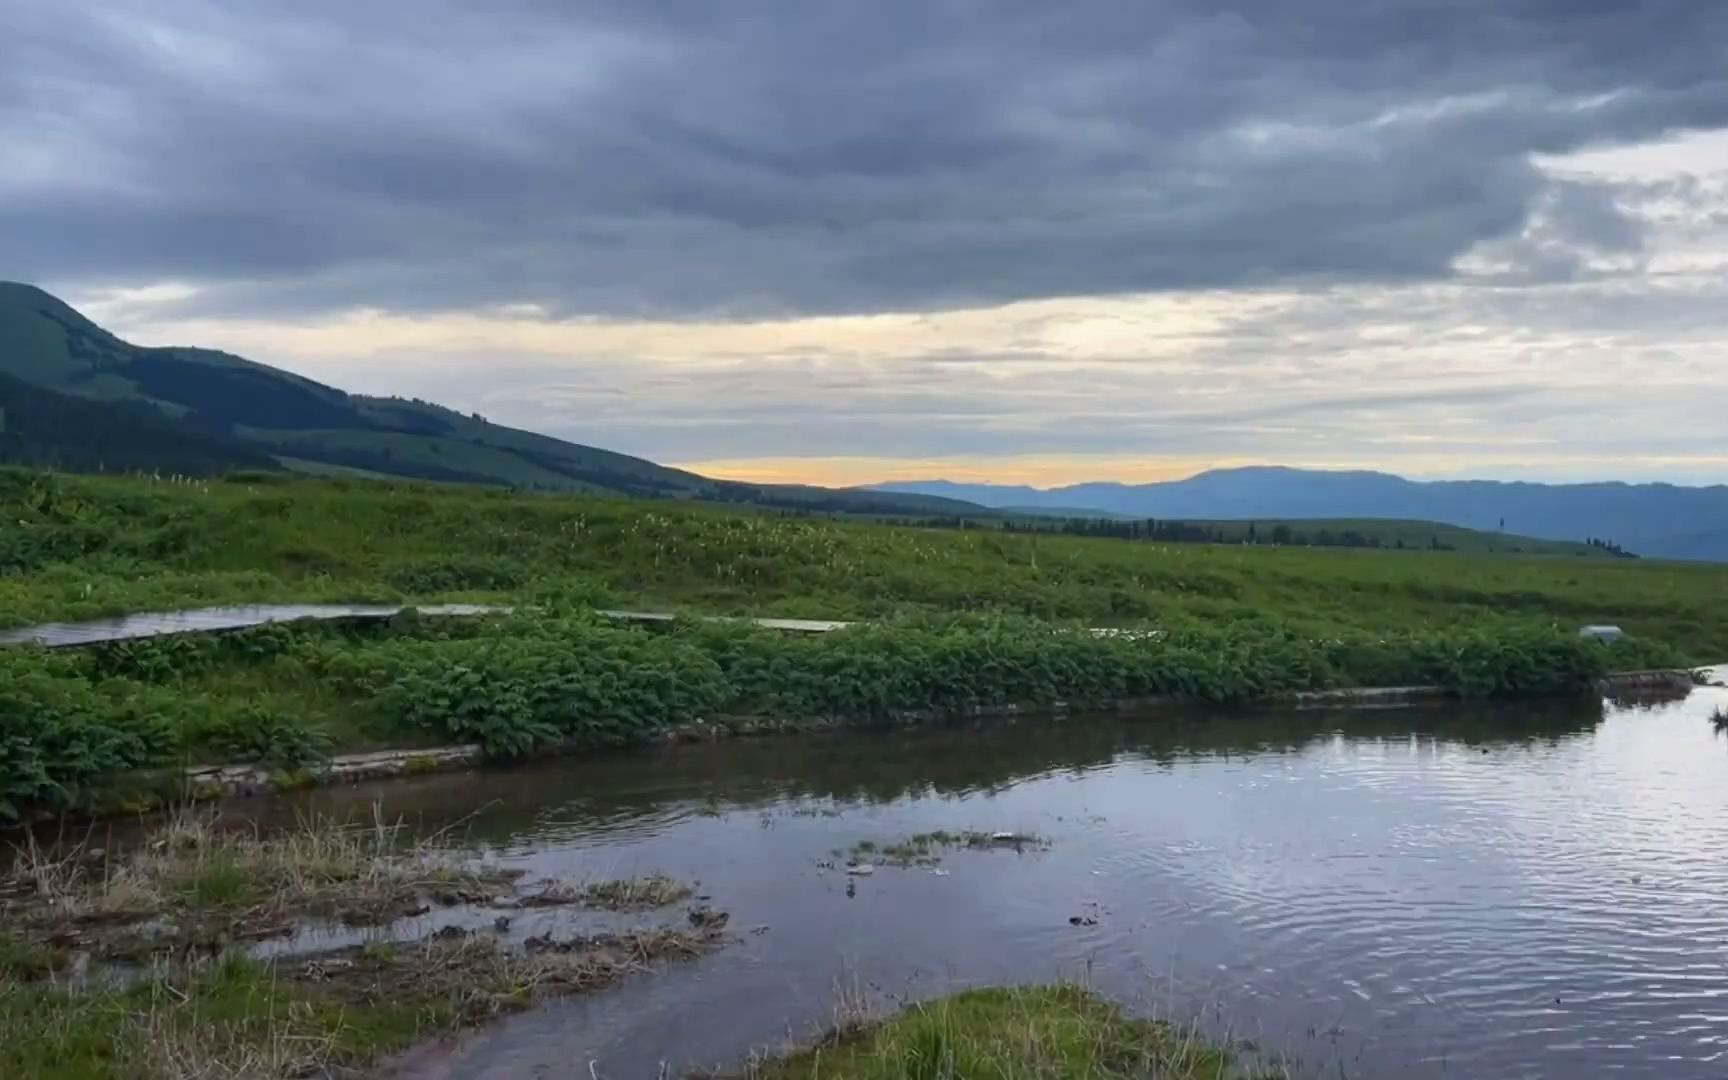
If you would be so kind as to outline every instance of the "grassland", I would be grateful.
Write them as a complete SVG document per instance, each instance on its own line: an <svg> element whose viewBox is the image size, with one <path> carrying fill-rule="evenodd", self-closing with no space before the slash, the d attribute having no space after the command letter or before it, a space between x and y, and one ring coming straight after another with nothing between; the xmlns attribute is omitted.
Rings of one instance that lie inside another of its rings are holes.
<svg viewBox="0 0 1728 1080"><path fill-rule="evenodd" d="M334 749L474 741L499 758L526 755L543 745L612 746L722 715L874 722L917 711L1058 700L1081 703L1151 695L1231 703L1342 685L1433 683L1474 698L1579 692L1610 667L1670 666L1728 657L1728 567L1509 555L1248 548L890 526L672 503L543 496L349 479L250 478L191 484L0 472L0 624L228 602L306 600L493 600L531 609L508 619L404 620L373 630L279 627L206 639L166 639L71 652L0 649L0 815L88 805L118 773L187 760L246 758L295 769ZM594 606L662 607L691 612L867 618L872 624L812 639L689 623L661 632L616 628L593 618ZM1617 621L1633 636L1611 650L1576 638L1577 624ZM1080 632L1104 624L1158 632L1104 636Z"/></svg>
<svg viewBox="0 0 1728 1080"><path fill-rule="evenodd" d="M60 476L0 469L0 626L212 603L273 600L486 601L587 603L726 614L877 618L923 613L992 613L1118 625L1186 619L1280 623L1313 629L1406 630L1516 623L1545 626L1611 622L1704 660L1728 657L1728 565L1416 551L1373 551L1122 542L1113 539L895 527L676 502L520 495L469 488L339 479L215 481L193 484Z"/></svg>

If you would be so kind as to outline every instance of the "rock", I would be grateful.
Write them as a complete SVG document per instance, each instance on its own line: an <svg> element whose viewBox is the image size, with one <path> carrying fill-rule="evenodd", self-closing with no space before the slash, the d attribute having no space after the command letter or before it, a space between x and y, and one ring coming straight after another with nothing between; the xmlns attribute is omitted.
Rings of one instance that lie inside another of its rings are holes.
<svg viewBox="0 0 1728 1080"><path fill-rule="evenodd" d="M507 932L511 924L512 919L508 916L500 915L494 919L494 928L497 932L502 933Z"/></svg>
<svg viewBox="0 0 1728 1080"><path fill-rule="evenodd" d="M1082 916L1076 915L1069 918L1070 925L1077 926L1094 926L1098 924L1097 918L1090 916Z"/></svg>
<svg viewBox="0 0 1728 1080"><path fill-rule="evenodd" d="M862 864L850 864L845 869L845 873L852 876L869 876L873 874L875 869L873 864L864 863Z"/></svg>
<svg viewBox="0 0 1728 1080"><path fill-rule="evenodd" d="M718 930L726 925L729 919L729 912L716 912L704 905L699 905L688 909L687 918L691 926L699 930L710 931Z"/></svg>

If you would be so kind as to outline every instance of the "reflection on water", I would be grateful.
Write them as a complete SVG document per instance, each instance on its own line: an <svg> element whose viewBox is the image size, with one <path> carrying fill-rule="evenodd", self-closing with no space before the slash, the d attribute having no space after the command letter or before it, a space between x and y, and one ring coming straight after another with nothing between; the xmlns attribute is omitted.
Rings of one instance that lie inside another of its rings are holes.
<svg viewBox="0 0 1728 1080"><path fill-rule="evenodd" d="M1083 976L1112 996L1299 1056L1307 1069L1335 1076L1728 1076L1728 745L1704 719L1728 692L1710 688L1683 702L1636 709L1568 706L1029 722L971 729L785 738L680 747L309 795L297 808L347 811L382 796L388 808L439 828L472 814L459 828L531 872L566 875L665 873L695 879L741 930L765 925L717 955L589 998L561 1001L474 1035L417 1075L468 1078L585 1075L628 1078L736 1061L748 1048L808 1034L828 1020L839 985L897 999L978 984ZM937 828L1029 831L1052 841L1048 852L951 852L937 872L886 868L858 880L821 865L833 849Z"/></svg>

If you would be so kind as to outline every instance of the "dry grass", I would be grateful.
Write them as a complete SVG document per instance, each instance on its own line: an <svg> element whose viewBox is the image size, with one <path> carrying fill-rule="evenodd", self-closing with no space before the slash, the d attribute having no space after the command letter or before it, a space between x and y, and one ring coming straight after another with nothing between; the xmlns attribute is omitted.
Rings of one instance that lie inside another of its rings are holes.
<svg viewBox="0 0 1728 1080"><path fill-rule="evenodd" d="M213 816L187 813L173 819L120 859L95 859L79 846L51 852L29 840L16 851L14 872L0 914L24 940L80 947L110 959L140 962L165 954L216 953L230 943L286 934L308 915L359 925L381 925L428 910L431 904L483 903L514 894L515 873L481 865L426 842L408 844L400 827L378 820L359 826L314 819L285 832L265 834L253 828L227 829Z"/></svg>
<svg viewBox="0 0 1728 1080"><path fill-rule="evenodd" d="M604 880L583 885L575 885L563 882L548 882L537 891L521 897L518 902L523 907L538 907L578 905L616 911L644 911L668 906L689 898L693 893L692 886L660 875L652 875L644 878Z"/></svg>
<svg viewBox="0 0 1728 1080"><path fill-rule="evenodd" d="M942 853L949 850L1010 851L1021 853L1046 850L1050 846L1048 841L1028 833L967 830L956 832L938 830L913 835L891 842L861 841L845 854L846 862L853 864L869 863L896 866L930 866L940 862Z"/></svg>
<svg viewBox="0 0 1728 1080"><path fill-rule="evenodd" d="M491 897L515 878L511 873L472 865L454 854L404 842L401 826L380 821L357 826L314 819L281 833L264 834L256 829L225 829L217 817L186 812L171 820L122 860L109 860L95 868L85 852L77 849L51 856L32 842L17 852L17 876L28 881L29 906L73 922L125 922L166 913L221 912L263 918L301 913L341 914L392 907L421 895L463 890Z"/></svg>
<svg viewBox="0 0 1728 1080"><path fill-rule="evenodd" d="M254 1080L266 1077L301 1077L318 1075L339 1057L340 1029L332 1030L312 1004L287 1000L265 1018L262 1034L256 1030L257 1025L213 1023L174 1001L166 983L159 988L167 995L129 1016L125 1041L135 1048L126 1069L140 1076L177 1080Z"/></svg>
<svg viewBox="0 0 1728 1080"><path fill-rule="evenodd" d="M560 940L548 937L530 938L521 952L509 948L491 936L466 933L439 935L414 944L358 946L298 959L295 977L358 991L362 1001L376 995L428 994L449 1000L455 1013L470 1021L480 1020L520 1004L539 994L583 992L603 987L628 974L645 970L661 960L695 958L721 945L725 936L716 930L657 927L610 934Z"/></svg>
<svg viewBox="0 0 1728 1080"><path fill-rule="evenodd" d="M527 950L513 950L489 935L443 933L412 943L377 943L265 963L233 955L213 962L179 962L157 966L135 986L119 989L96 983L81 989L0 981L0 1076L42 1076L139 1080L224 1080L342 1074L434 1034L477 1025L545 998L594 991L661 962L694 958L724 944L719 922L708 914L687 929L656 928L571 940L536 939Z"/></svg>

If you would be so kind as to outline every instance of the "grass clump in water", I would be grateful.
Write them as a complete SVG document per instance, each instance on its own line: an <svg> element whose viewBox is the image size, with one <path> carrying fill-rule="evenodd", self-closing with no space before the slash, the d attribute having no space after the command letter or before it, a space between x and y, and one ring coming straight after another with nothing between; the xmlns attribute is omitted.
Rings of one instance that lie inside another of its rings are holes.
<svg viewBox="0 0 1728 1080"><path fill-rule="evenodd" d="M1077 986L1058 986L974 990L911 1006L887 1020L846 1024L814 1045L784 1056L750 1063L738 1077L747 1080L965 1080L1011 1076L1017 1080L1223 1080L1239 1075L1229 1052L1161 1022L1133 1018L1099 996Z"/></svg>
<svg viewBox="0 0 1728 1080"><path fill-rule="evenodd" d="M527 908L573 905L617 911L643 911L667 906L689 898L694 892L692 886L661 875L651 875L643 878L605 880L579 885L562 882L548 882L537 891L518 898L519 906Z"/></svg>
<svg viewBox="0 0 1728 1080"><path fill-rule="evenodd" d="M402 842L396 825L347 825L317 819L280 833L223 828L216 817L185 813L151 834L123 858L106 859L98 869L81 849L50 853L32 844L18 853L0 915L26 940L43 941L67 935L135 957L164 948L211 946L285 932L299 918L315 915L358 925L377 925L424 909L427 902L482 902L513 889L514 872L473 864L452 853ZM140 925L159 918L173 926L172 941Z"/></svg>
<svg viewBox="0 0 1728 1080"><path fill-rule="evenodd" d="M621 879L598 882L587 886L580 893L582 902L590 906L614 910L644 910L662 907L687 899L694 892L690 886L659 875L638 879Z"/></svg>
<svg viewBox="0 0 1728 1080"><path fill-rule="evenodd" d="M885 844L868 839L855 844L847 855L847 861L853 865L872 862L896 866L929 866L940 862L943 851L963 849L979 851L1010 850L1017 852L1044 850L1050 846L1048 842L1034 835L1015 832L987 832L975 830L952 831L937 830L913 835Z"/></svg>

